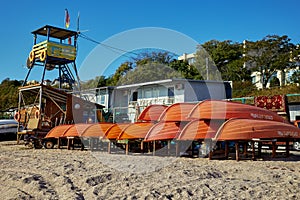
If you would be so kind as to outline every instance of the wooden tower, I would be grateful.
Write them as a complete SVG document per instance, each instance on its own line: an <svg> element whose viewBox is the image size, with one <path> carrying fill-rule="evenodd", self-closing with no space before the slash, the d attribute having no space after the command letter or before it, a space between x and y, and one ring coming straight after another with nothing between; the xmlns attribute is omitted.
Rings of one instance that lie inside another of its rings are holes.
<svg viewBox="0 0 300 200"><path fill-rule="evenodd" d="M79 78L75 61L76 59L77 47L76 49L77 44L78 32L47 25L32 32L34 36L34 44L32 49L28 57L27 62L28 72L24 81L24 86L26 85L29 76L33 68L42 67L43 69L41 83L45 82L45 75L47 71L58 70L58 87L61 89L67 89L71 90L80 87ZM45 39L38 43L37 43L39 39ZM72 72L72 71L75 72L76 80Z"/></svg>
<svg viewBox="0 0 300 200"><path fill-rule="evenodd" d="M19 122L17 138L18 144L21 136L25 136L43 137L49 130L55 126L62 124L81 123L85 123L89 113L96 112L93 110L103 108L96 104L84 100L77 96L75 96L73 92L80 94L80 85L76 65L77 41L78 33L73 31L52 26L46 25L32 32L34 36L34 43L31 51L28 56L27 63L28 71L23 86L19 88L19 98L18 111L15 116L15 120ZM58 83L54 86L50 86L46 83L45 78L46 73L53 70L58 70ZM29 84L28 78L35 68L40 68L42 73L41 81L39 83ZM44 37L44 41L39 39Z"/></svg>

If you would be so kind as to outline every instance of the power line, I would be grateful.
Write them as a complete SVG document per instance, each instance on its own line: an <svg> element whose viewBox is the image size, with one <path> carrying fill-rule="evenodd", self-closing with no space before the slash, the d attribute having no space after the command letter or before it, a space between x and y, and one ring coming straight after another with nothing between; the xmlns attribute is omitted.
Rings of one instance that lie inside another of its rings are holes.
<svg viewBox="0 0 300 200"><path fill-rule="evenodd" d="M132 52L128 51L115 47L105 44L104 44L89 37L82 33L79 34L80 37L89 41L103 46L108 49L109 49L114 52L120 54L121 54L120 52L126 53L128 54L132 54L136 56L140 55L139 54ZM129 58L131 59L133 58L124 54L121 55Z"/></svg>
<svg viewBox="0 0 300 200"><path fill-rule="evenodd" d="M121 57L122 56L126 57L130 59L134 59L134 58L127 55L126 54L130 54L131 54L135 56L140 56L140 54L133 52L129 51L119 48L108 45L95 40L96 39L93 39L82 33L79 34L80 37L96 44L102 45L104 47L118 54L121 54ZM175 54L173 53L165 50L165 52L172 54ZM124 54L122 54L122 53L126 53ZM121 53L119 52L123 52Z"/></svg>

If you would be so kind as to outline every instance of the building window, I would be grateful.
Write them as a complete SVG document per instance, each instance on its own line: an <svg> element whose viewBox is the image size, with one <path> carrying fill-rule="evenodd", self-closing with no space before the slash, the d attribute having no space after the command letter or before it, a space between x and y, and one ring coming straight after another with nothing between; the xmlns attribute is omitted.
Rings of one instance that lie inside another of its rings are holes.
<svg viewBox="0 0 300 200"><path fill-rule="evenodd" d="M100 95L100 104L105 104L105 95Z"/></svg>
<svg viewBox="0 0 300 200"><path fill-rule="evenodd" d="M100 89L99 91L99 95L103 95L107 94L107 90L105 89Z"/></svg>
<svg viewBox="0 0 300 200"><path fill-rule="evenodd" d="M190 65L195 63L195 58L192 58L188 59L188 62Z"/></svg>
<svg viewBox="0 0 300 200"><path fill-rule="evenodd" d="M255 82L256 84L256 76L253 76L251 77L253 85Z"/></svg>
<svg viewBox="0 0 300 200"><path fill-rule="evenodd" d="M137 101L138 97L138 92L133 92L132 97L132 101Z"/></svg>
<svg viewBox="0 0 300 200"><path fill-rule="evenodd" d="M145 90L145 98L151 98L152 96L152 91L150 90Z"/></svg>
<svg viewBox="0 0 300 200"><path fill-rule="evenodd" d="M169 87L168 90L168 97L174 97L174 87Z"/></svg>
<svg viewBox="0 0 300 200"><path fill-rule="evenodd" d="M98 91L100 103L99 101L100 104L105 104L105 97L107 94L107 90L105 89L101 89Z"/></svg>
<svg viewBox="0 0 300 200"><path fill-rule="evenodd" d="M155 98L159 97L159 90L156 88L154 88L153 91L153 97Z"/></svg>

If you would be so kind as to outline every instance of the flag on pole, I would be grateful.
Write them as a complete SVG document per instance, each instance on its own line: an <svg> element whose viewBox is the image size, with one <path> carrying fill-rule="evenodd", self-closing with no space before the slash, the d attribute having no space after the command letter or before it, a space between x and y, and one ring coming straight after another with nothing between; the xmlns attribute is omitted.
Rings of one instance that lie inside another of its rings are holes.
<svg viewBox="0 0 300 200"><path fill-rule="evenodd" d="M72 41L71 37L68 37L68 44L71 45L72 43Z"/></svg>
<svg viewBox="0 0 300 200"><path fill-rule="evenodd" d="M70 17L67 9L65 9L65 27L68 28L69 28L70 24Z"/></svg>

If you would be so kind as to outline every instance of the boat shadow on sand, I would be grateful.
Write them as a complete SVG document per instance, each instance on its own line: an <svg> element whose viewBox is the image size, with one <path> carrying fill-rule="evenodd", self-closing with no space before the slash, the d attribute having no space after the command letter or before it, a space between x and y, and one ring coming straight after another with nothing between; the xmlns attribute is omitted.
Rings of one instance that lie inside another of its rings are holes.
<svg viewBox="0 0 300 200"><path fill-rule="evenodd" d="M299 162L300 160L300 151L290 151L290 153L288 157L287 157L285 152L277 152L275 157L272 157L272 151L268 150L264 150L266 151L262 151L260 156L255 155L257 156L256 157L254 160L255 161L274 161L293 162ZM216 156L212 159L215 160L235 160L236 158L235 154L234 153L230 153L228 158L224 158L224 156ZM240 157L239 161L248 160L253 160L253 159L250 152L248 155L245 155L241 154Z"/></svg>

